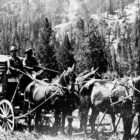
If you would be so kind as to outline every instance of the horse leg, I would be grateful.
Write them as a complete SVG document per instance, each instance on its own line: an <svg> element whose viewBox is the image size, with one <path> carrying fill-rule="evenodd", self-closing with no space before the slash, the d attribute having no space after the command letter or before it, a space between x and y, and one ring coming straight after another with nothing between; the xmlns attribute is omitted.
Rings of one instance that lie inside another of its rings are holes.
<svg viewBox="0 0 140 140"><path fill-rule="evenodd" d="M80 122L80 126L79 130L80 132L83 131L83 118L82 111L79 109Z"/></svg>
<svg viewBox="0 0 140 140"><path fill-rule="evenodd" d="M113 112L112 114L110 114L112 122L113 127L113 131L111 132L115 133L116 131L115 120L116 120L115 115Z"/></svg>
<svg viewBox="0 0 140 140"><path fill-rule="evenodd" d="M32 116L29 112L27 119L26 117L25 122L28 124L29 130L30 133L32 130L31 126L32 124L31 125L32 120ZM24 99L23 112L26 113L27 113L27 109L28 110L30 111L31 109L29 100L28 102Z"/></svg>
<svg viewBox="0 0 140 140"><path fill-rule="evenodd" d="M53 132L53 135L57 135L57 133L59 129L61 120L60 115L60 111L55 111L54 116L55 116L55 120L52 132Z"/></svg>
<svg viewBox="0 0 140 140"><path fill-rule="evenodd" d="M82 111L81 114L82 126L83 126L85 137L87 134L87 129L86 131L87 125L88 115L89 109L86 109Z"/></svg>
<svg viewBox="0 0 140 140"><path fill-rule="evenodd" d="M71 112L69 113L68 114L68 118L67 116L68 123L67 132L69 136L72 136L72 126L73 118L70 116L72 116L72 112Z"/></svg>
<svg viewBox="0 0 140 140"><path fill-rule="evenodd" d="M123 116L122 117L123 122L124 132L123 139L121 140L130 140L131 138L131 131L133 119L133 116L125 118L127 117Z"/></svg>
<svg viewBox="0 0 140 140"><path fill-rule="evenodd" d="M79 130L80 132L83 131L83 126L82 119L80 119L80 126Z"/></svg>
<svg viewBox="0 0 140 140"><path fill-rule="evenodd" d="M30 133L32 130L31 126L32 118L30 114L28 116L28 121L27 119L29 130Z"/></svg>
<svg viewBox="0 0 140 140"><path fill-rule="evenodd" d="M140 139L140 114L138 114L138 126L139 130L138 128L138 134L136 136L137 139Z"/></svg>
<svg viewBox="0 0 140 140"><path fill-rule="evenodd" d="M92 113L89 121L91 126L91 137L93 138L97 138L98 136L97 137L97 132L96 131L98 130L95 130L95 123L96 119L99 114L99 112L93 105L92 107Z"/></svg>
<svg viewBox="0 0 140 140"><path fill-rule="evenodd" d="M65 123L66 115L63 111L62 116L62 132L65 136Z"/></svg>
<svg viewBox="0 0 140 140"><path fill-rule="evenodd" d="M90 98L87 96L83 97L82 96L80 100L81 102L81 103L79 111L81 115L80 114L80 119L81 123L80 121L81 125L80 123L81 127L84 127L82 129L84 130L84 134L87 135L86 127L87 127L88 114L90 107L91 103L90 102Z"/></svg>
<svg viewBox="0 0 140 140"><path fill-rule="evenodd" d="M39 131L39 122L41 119L41 110L39 109L36 110L35 121L35 130L38 131Z"/></svg>

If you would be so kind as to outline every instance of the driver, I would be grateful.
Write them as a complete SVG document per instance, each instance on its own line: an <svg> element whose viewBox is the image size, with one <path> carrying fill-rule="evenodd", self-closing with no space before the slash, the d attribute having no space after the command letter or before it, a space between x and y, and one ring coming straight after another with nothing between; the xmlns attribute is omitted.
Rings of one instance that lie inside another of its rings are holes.
<svg viewBox="0 0 140 140"><path fill-rule="evenodd" d="M8 82L9 86L8 84L8 93L16 91L15 90L16 85L17 87L17 83L18 81L18 86L19 92L20 94L20 89L21 85L20 82L19 82L22 76L22 72L25 72L25 70L23 66L22 61L17 55L17 53L18 49L14 46L11 46L10 49L10 58L7 63L8 65L8 67L7 74L9 78L7 79L11 82ZM7 97L5 98L10 99L11 99L13 95L14 94L8 94L6 95Z"/></svg>
<svg viewBox="0 0 140 140"><path fill-rule="evenodd" d="M21 59L17 56L17 52L18 50L15 46L11 46L10 50L10 54L11 56L8 62L8 69L7 74L11 77L18 77L19 75L20 73L21 75L20 71L23 71L24 73L24 69Z"/></svg>

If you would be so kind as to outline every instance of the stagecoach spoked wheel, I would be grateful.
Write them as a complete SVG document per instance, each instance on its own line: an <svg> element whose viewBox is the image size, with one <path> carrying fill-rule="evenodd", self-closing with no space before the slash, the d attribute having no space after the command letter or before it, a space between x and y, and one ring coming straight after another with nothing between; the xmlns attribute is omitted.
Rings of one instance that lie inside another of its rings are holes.
<svg viewBox="0 0 140 140"><path fill-rule="evenodd" d="M0 131L4 132L7 131L13 131L14 127L14 115L13 108L11 104L8 100L4 99L5 100L0 101Z"/></svg>

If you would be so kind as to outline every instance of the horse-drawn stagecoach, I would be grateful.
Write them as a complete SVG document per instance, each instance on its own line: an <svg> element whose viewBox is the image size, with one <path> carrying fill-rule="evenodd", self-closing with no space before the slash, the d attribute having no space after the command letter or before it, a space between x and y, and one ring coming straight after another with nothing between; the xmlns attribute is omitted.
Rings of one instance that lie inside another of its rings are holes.
<svg viewBox="0 0 140 140"><path fill-rule="evenodd" d="M7 77L6 73L7 71L7 62L9 58L9 57L4 55L0 55L0 99L1 97L0 106L0 124L1 128L0 128L3 132L4 129L4 131L9 130L13 130L14 128L14 121L15 123L14 116L14 110L13 106L10 101L6 99L8 94L13 94L14 91L10 90L10 86L8 90L8 83L10 83L8 78ZM10 91L10 93L7 92ZM17 79L12 79L15 80Z"/></svg>
<svg viewBox="0 0 140 140"><path fill-rule="evenodd" d="M9 58L9 57L4 55L0 55L0 130L5 131L10 131L14 130L15 122L20 119L23 118L28 118L29 120L29 125L31 125L31 114L36 111L36 117L35 121L39 120L42 109L42 108L48 111L54 111L54 119L55 117L54 127L57 131L60 124L62 118L62 122L61 126L64 127L65 121L65 119L67 115L71 115L75 105L73 101L75 100L75 97L78 98L76 94L70 94L70 93L74 87L75 78L74 74L74 66L63 72L57 80L58 82L47 83L41 80L34 79L29 75L23 72L22 75L25 75L25 77L30 79L29 83L26 82L29 80L24 79L24 85L27 85L26 89L22 95L20 91L19 90L19 85L21 81L21 77L19 78L9 78L6 73L7 71L7 62ZM68 118L69 126L71 126L71 118ZM27 106L25 100L25 98L28 102ZM71 134L71 130L70 128L70 132Z"/></svg>
<svg viewBox="0 0 140 140"><path fill-rule="evenodd" d="M4 55L0 55L0 130L3 131L12 131L14 128L16 120L20 118L19 116L23 111L24 100L24 96L20 94L19 93L19 88L18 90L19 82L19 77L10 77L10 79L7 75L8 64L7 63L10 58L9 56Z"/></svg>
<svg viewBox="0 0 140 140"><path fill-rule="evenodd" d="M21 93L19 89L19 85L22 79L12 78L8 78L6 74L7 70L7 62L9 58L8 56L0 55L0 130L5 131L12 131L14 128L16 120L23 118L29 118L29 126L31 122L31 114L36 111L36 117L35 121L38 122L41 115L42 108L48 111L54 111L54 124L53 124L55 132L58 131L58 127L61 123L62 130L64 130L65 124L65 118L68 116L72 116L72 113L79 103L80 102L80 111L84 110L82 118L83 123L85 132L86 133L87 114L90 107L92 108L92 112L90 120L91 126L91 131L93 135L96 132L94 126L96 118L99 112L103 110L107 113L114 115L117 113L120 113L123 120L124 126L124 140L126 140L131 137L130 133L131 131L131 127L134 114L132 114L132 106L133 102L132 98L134 93L138 94L139 99L140 88L139 83L140 85L140 77L136 78L126 78L118 79L112 82L110 81L92 79L87 81L90 76L95 74L96 70L90 74L89 73L85 76L81 82L81 87L78 87L80 94L78 97L74 92L75 86L76 75L74 70L74 66L64 71L57 79L58 82L47 83L40 80L34 79L29 75L23 72L20 72L31 80L29 83L24 79L25 85L27 85L23 95L19 93ZM68 127L69 125L68 133L71 134L72 132L72 117L68 117ZM26 104L25 99L28 100L27 109ZM127 87L126 83L130 83ZM135 111L139 112L139 108ZM76 84L80 86L80 83ZM80 101L79 100L80 95Z"/></svg>

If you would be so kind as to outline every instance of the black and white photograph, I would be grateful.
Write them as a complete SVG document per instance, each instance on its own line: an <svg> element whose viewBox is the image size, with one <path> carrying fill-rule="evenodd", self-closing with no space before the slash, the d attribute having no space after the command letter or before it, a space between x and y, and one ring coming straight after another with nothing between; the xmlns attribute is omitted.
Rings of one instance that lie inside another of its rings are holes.
<svg viewBox="0 0 140 140"><path fill-rule="evenodd" d="M0 140L140 140L140 0L0 0Z"/></svg>

